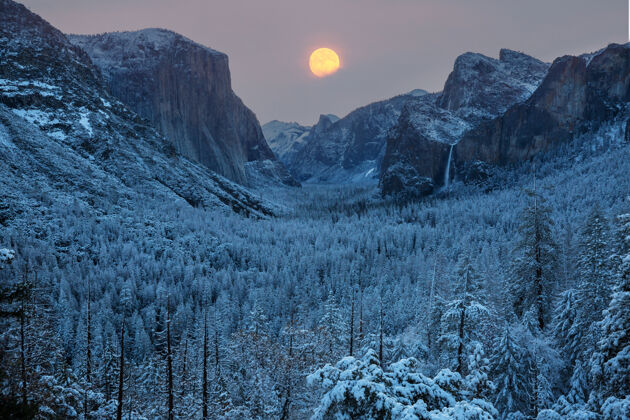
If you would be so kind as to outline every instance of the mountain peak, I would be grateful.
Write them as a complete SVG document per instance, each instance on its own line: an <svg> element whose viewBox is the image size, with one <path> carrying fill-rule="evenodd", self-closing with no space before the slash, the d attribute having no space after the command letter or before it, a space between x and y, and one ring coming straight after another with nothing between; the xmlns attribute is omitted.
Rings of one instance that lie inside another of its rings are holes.
<svg viewBox="0 0 630 420"><path fill-rule="evenodd" d="M509 105L527 99L537 87L545 75L549 65L525 54L507 49L502 49L498 60L481 54L468 52L461 55L455 60L454 67L445 84L444 89L438 101L440 107L456 112L468 114L472 112L483 118L491 117L505 111Z"/></svg>

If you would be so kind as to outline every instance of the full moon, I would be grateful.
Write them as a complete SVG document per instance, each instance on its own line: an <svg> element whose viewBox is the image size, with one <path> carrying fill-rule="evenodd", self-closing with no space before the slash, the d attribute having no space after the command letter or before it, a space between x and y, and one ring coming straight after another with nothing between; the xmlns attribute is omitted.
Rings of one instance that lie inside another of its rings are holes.
<svg viewBox="0 0 630 420"><path fill-rule="evenodd" d="M340 68L340 61L337 53L331 49L327 48L319 48L312 52L309 62L309 66L312 73L316 76L321 78L335 73Z"/></svg>

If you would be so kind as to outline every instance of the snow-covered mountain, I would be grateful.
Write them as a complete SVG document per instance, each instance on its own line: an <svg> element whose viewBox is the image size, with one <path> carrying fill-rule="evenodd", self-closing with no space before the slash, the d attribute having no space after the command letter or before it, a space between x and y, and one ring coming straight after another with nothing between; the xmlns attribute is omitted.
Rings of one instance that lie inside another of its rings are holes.
<svg viewBox="0 0 630 420"><path fill-rule="evenodd" d="M108 33L94 36L69 35L71 42L86 51L94 63L101 71L112 94L141 116L151 122L158 131L173 142L178 152L237 182L247 185L255 184L261 167L272 170L268 175L277 181L291 185L296 184L284 167L278 162L266 142L257 119L253 112L245 106L232 90L227 55L196 43L176 33L161 29L146 29L141 31Z"/></svg>
<svg viewBox="0 0 630 420"><path fill-rule="evenodd" d="M312 127L307 126L303 126L295 122L285 122L274 120L263 125L262 128L263 133L271 149L281 162L287 164L292 161L293 157L305 143L305 139L309 133Z"/></svg>
<svg viewBox="0 0 630 420"><path fill-rule="evenodd" d="M491 166L527 161L539 153L568 142L578 134L595 130L604 123L628 119L628 103L630 99L630 44L620 45L612 44L598 52L577 57L567 56L556 59L547 72L545 64L535 62L519 53L502 51L500 61L510 65L507 69L503 63L489 74L501 75L500 80L512 80L496 90L476 81L488 79L487 60L477 55L466 54L458 60L441 96L437 100L438 105L452 111L459 121L441 117L427 119L427 110L424 106L404 112L388 143L388 148L381 175L382 194L401 193L408 195L424 195L445 184L457 173L465 180L478 180L487 176ZM451 128L435 135L431 122L436 122L444 128L444 123L451 124ZM478 71L480 78L470 77L471 70ZM457 69L463 57L466 64L463 69Z"/></svg>
<svg viewBox="0 0 630 420"><path fill-rule="evenodd" d="M299 181L322 183L338 183L377 182L380 178L385 190L389 193L397 190L402 179L416 176L408 171L416 164L411 161L423 158L417 156L428 151L416 150L412 151L407 143L395 140L397 138L422 136L449 145L460 139L464 132L482 121L499 115L512 105L525 100L530 96L544 77L549 65L522 53L503 49L497 59L474 53L467 53L458 57L442 92L431 94L419 89L387 100L373 103L358 109L338 121L331 121L323 118L307 132L306 128L275 124L268 136L277 154ZM409 148L410 162L405 163L399 158L404 148ZM401 134L401 129L413 129L415 133ZM392 137L391 146L387 146L389 137ZM432 171L440 171L439 164Z"/></svg>
<svg viewBox="0 0 630 420"><path fill-rule="evenodd" d="M501 165L528 160L538 153L567 142L577 134L596 129L605 122L619 118L630 121L629 111L630 93L630 43L623 45L612 44L598 52L577 57L565 56L555 60L542 84L528 100L509 109L505 114L483 124L467 133L455 149L455 160L462 168L480 162Z"/></svg>
<svg viewBox="0 0 630 420"><path fill-rule="evenodd" d="M290 151L282 157L292 174L300 181L335 184L342 183L376 183L379 165L384 153L387 134L390 128L394 126L405 103L418 100L428 93L425 91L417 89L411 92L386 100L373 103L357 109L341 119L332 115L321 115L318 122L308 131L293 139L290 133L275 137L286 138L288 146L282 146L282 150ZM289 131L294 129L288 126Z"/></svg>
<svg viewBox="0 0 630 420"><path fill-rule="evenodd" d="M123 208L133 209L141 201L155 200L169 202L180 202L185 205L234 210L248 215L261 216L271 214L273 206L205 167L180 155L171 143L154 130L152 126L109 93L99 71L85 52L68 41L66 36L23 6L9 0L0 0L0 160L0 189L13 212L32 212L40 206L67 205L78 200L86 203L98 212L108 212Z"/></svg>
<svg viewBox="0 0 630 420"><path fill-rule="evenodd" d="M482 122L502 114L511 106L528 99L541 82L547 72L549 65L520 52L502 49L497 59L474 53L465 53L457 58L442 92L424 97L419 101L407 103L396 124L390 132L380 174L380 184L383 194L400 194L422 195L433 191L435 186L444 184L452 145L458 142L465 133Z"/></svg>

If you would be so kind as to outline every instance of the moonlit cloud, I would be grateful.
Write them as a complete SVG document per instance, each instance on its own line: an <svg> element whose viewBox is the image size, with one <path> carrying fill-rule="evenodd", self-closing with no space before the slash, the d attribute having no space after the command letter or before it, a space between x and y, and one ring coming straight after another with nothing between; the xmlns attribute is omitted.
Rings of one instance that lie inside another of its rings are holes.
<svg viewBox="0 0 630 420"><path fill-rule="evenodd" d="M440 91L457 55L467 51L479 52L496 57L501 47L516 49L548 61L560 55L581 53L598 49L611 42L626 42L628 31L628 2L623 0L352 0L171 0L25 0L24 4L67 33L95 33L151 27L162 27L181 33L198 42L229 54L234 90L255 111L262 123L273 119L290 120L312 124L321 113L333 113L342 116L359 106L417 88ZM308 59L311 51L322 46L333 48L343 57L343 69L331 76L321 80L309 76Z"/></svg>

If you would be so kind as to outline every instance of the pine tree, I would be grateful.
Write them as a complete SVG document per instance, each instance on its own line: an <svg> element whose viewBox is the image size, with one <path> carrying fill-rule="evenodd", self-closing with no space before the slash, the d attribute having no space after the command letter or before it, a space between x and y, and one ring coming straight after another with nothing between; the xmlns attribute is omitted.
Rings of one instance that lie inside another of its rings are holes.
<svg viewBox="0 0 630 420"><path fill-rule="evenodd" d="M564 356L566 362L569 368L575 365L581 354L581 345L584 333L580 327L579 316L581 310L578 306L577 301L575 297L576 293L573 289L569 289L562 294L556 309L556 313L554 319L554 334L558 348Z"/></svg>
<svg viewBox="0 0 630 420"><path fill-rule="evenodd" d="M353 357L354 351L354 335L355 313L355 288L353 284L351 284L351 307L349 325L349 355Z"/></svg>
<svg viewBox="0 0 630 420"><path fill-rule="evenodd" d="M255 337L263 336L267 334L267 326L268 320L262 308L256 300L249 315L249 323L248 327L249 331L253 333Z"/></svg>
<svg viewBox="0 0 630 420"><path fill-rule="evenodd" d="M601 329L601 338L598 344L598 349L592 360L592 371L594 379L594 383L597 387L596 392L597 404L603 403L608 399L623 399L630 395L630 337L630 287L630 214L619 216L621 242L618 263L619 276L611 299L602 321L598 323Z"/></svg>
<svg viewBox="0 0 630 420"><path fill-rule="evenodd" d="M124 348L125 350L124 339L125 332L124 323L124 317L121 321L121 326L119 354L119 373L118 386L117 403L116 420L121 420L122 418L123 403L124 379L124 366L125 362L124 357Z"/></svg>
<svg viewBox="0 0 630 420"><path fill-rule="evenodd" d="M534 417L537 417L539 412L546 409L550 408L554 401L554 397L551 388L551 386L546 376L541 369L537 369L538 371L535 378L534 400L532 405L534 409Z"/></svg>
<svg viewBox="0 0 630 420"><path fill-rule="evenodd" d="M171 326L170 305L167 301L166 339L167 343L166 354L166 365L167 387L167 404L168 420L174 420L174 399L173 376L173 358L172 345Z"/></svg>
<svg viewBox="0 0 630 420"><path fill-rule="evenodd" d="M324 313L319 322L319 328L325 343L325 351L328 355L329 358L333 359L337 357L342 349L344 333L344 322L338 302L332 290L329 293L328 298L324 306Z"/></svg>
<svg viewBox="0 0 630 420"><path fill-rule="evenodd" d="M483 328L483 324L488 315L488 309L480 303L480 297L481 281L472 266L469 255L465 254L459 259L457 274L459 282L454 294L458 298L448 303L441 320L441 335L439 340L447 354L455 353L449 365L460 375L464 375L466 367L467 353L473 351L473 341L480 339L480 332Z"/></svg>
<svg viewBox="0 0 630 420"><path fill-rule="evenodd" d="M566 398L570 403L577 404L583 404L587 402L590 388L587 373L585 370L581 361L577 361L570 380L570 389Z"/></svg>
<svg viewBox="0 0 630 420"><path fill-rule="evenodd" d="M578 261L578 270L579 281L575 295L578 311L576 319L576 330L580 331L582 336L578 337L576 350L579 357L583 352L589 356L595 349L599 336L599 330L594 324L602 319L602 312L606 307L610 298L611 289L610 280L612 276L610 242L608 222L597 205L591 213L588 218L581 235L580 250Z"/></svg>
<svg viewBox="0 0 630 420"><path fill-rule="evenodd" d="M550 215L551 211L546 205L544 198L535 191L526 193L531 197L531 204L524 210L520 227L521 239L516 248L517 254L512 270L511 288L514 310L518 317L522 317L529 309L534 311L540 330L544 331L550 315L550 308L553 288L556 282L557 262L557 249L552 232L553 222Z"/></svg>
<svg viewBox="0 0 630 420"><path fill-rule="evenodd" d="M466 377L466 386L468 390L469 399L488 399L495 390L495 385L489 378L490 362L485 356L482 344L480 343L476 343L473 351L468 360L468 370L469 374Z"/></svg>
<svg viewBox="0 0 630 420"><path fill-rule="evenodd" d="M502 334L498 339L495 346L496 350L496 355L493 361L493 370L495 373L495 381L498 391L495 401L495 405L505 416L510 413L517 412L526 409L529 401L529 382L527 372L529 366L524 362L526 358L526 351L520 345L513 335L509 325L506 325Z"/></svg>
<svg viewBox="0 0 630 420"><path fill-rule="evenodd" d="M208 336L207 313L204 309L203 337L202 344L203 345L202 354L202 419L207 420L208 418L208 360L209 355Z"/></svg>

